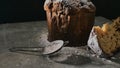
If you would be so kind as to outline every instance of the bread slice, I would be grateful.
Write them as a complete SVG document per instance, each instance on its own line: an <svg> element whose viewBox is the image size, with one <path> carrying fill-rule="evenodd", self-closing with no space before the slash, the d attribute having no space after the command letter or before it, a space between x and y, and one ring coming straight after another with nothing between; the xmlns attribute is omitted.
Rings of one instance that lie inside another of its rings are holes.
<svg viewBox="0 0 120 68"><path fill-rule="evenodd" d="M106 23L102 25L104 26L101 27L99 26L95 26L93 27L88 40L88 46L98 55L103 55L112 56L120 47L120 17L117 18L117 19L113 21L114 22L110 24Z"/></svg>

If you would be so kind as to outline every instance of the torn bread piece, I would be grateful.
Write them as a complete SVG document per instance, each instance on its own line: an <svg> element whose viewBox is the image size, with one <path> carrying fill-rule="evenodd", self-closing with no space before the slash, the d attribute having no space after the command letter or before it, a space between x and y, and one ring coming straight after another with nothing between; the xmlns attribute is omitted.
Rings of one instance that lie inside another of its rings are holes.
<svg viewBox="0 0 120 68"><path fill-rule="evenodd" d="M110 24L106 23L102 25L104 26L100 27L101 26L95 26L93 27L88 40L88 45L91 49L92 51L93 49L93 52L100 56L103 55L106 57L107 56L108 57L109 56L113 56L116 51L118 51L118 50L120 47L120 17L117 18L117 19L113 21L114 22Z"/></svg>

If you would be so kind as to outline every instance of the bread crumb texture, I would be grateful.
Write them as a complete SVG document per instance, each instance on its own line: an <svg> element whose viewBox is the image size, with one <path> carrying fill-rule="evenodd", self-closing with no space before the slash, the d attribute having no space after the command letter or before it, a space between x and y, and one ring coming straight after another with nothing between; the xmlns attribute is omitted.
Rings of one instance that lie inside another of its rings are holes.
<svg viewBox="0 0 120 68"><path fill-rule="evenodd" d="M115 20L112 21L114 22L110 24L108 23L103 24L103 26L102 27L98 26L94 26L93 28L95 33L97 36L98 42L100 47L104 53L111 56L112 54L113 56L113 53L117 51L120 47L120 17L119 17Z"/></svg>

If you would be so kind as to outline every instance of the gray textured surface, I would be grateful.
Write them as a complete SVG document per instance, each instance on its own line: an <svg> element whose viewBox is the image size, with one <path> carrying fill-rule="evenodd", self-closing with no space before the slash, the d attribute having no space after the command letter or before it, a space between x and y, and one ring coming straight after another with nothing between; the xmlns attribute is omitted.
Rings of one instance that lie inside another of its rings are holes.
<svg viewBox="0 0 120 68"><path fill-rule="evenodd" d="M33 22L23 22L19 23L5 24L1 24L0 27L0 68L119 68L119 64L110 63L104 63L104 64L98 59L87 57L87 59L93 59L90 61L97 61L92 63L91 62L87 63L80 64L76 65L74 63L75 61L78 62L80 61L81 63L83 62L87 62L87 60L83 60L86 58L84 57L78 58L81 60L76 59L72 59L76 57L74 57L71 59L64 61L67 62L67 63L57 63L49 59L48 60L48 56L42 56L38 53L17 53L9 52L9 50L8 49L13 46L24 46L31 47L33 46L38 47L38 46L42 47L48 45L44 42L46 42L47 36L47 26L46 21L37 21ZM63 56L59 56L61 59L61 57L64 58L67 56L68 56L68 54L64 54L63 52L67 52L67 51L71 53L76 50L75 48L68 47L68 48L65 49L64 47L62 50ZM98 17L96 17L96 20L95 20L97 24L100 24L106 21L109 21L104 18ZM84 50L80 50L80 55L81 54L86 52ZM78 50L79 52L79 49L77 49ZM72 63L73 60L73 65ZM69 63L70 64L66 64L68 63ZM71 50L72 52L70 52ZM53 57L52 59L54 59ZM83 59L81 58L85 58Z"/></svg>
<svg viewBox="0 0 120 68"><path fill-rule="evenodd" d="M97 27L97 25L101 26L105 23L111 23L112 21L103 17L100 16L96 17L95 22L94 26L95 24Z"/></svg>

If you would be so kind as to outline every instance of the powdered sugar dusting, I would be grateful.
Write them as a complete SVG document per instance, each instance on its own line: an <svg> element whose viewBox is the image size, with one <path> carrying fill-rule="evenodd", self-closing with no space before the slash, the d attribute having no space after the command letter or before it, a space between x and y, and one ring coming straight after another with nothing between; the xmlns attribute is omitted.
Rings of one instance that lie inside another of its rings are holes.
<svg viewBox="0 0 120 68"><path fill-rule="evenodd" d="M97 36L94 31L94 28L93 28L90 34L88 42L88 46L98 55L101 55L102 53L102 51L99 46Z"/></svg>
<svg viewBox="0 0 120 68"><path fill-rule="evenodd" d="M45 5L53 1L49 0L46 0L44 4Z"/></svg>
<svg viewBox="0 0 120 68"><path fill-rule="evenodd" d="M81 2L86 3L89 1L87 0L81 0Z"/></svg>
<svg viewBox="0 0 120 68"><path fill-rule="evenodd" d="M49 5L51 3L60 3L64 2L65 4L63 5L68 5L76 8L77 5L78 8L82 8L91 9L90 6L90 5L94 6L92 2L88 0L46 0L44 6L47 5Z"/></svg>

